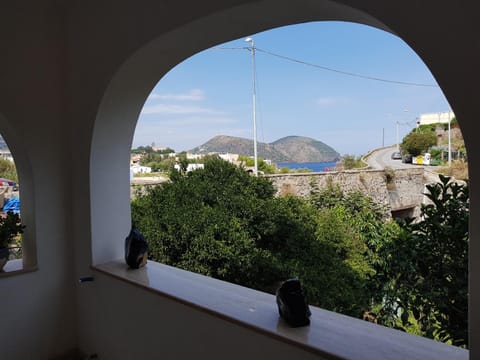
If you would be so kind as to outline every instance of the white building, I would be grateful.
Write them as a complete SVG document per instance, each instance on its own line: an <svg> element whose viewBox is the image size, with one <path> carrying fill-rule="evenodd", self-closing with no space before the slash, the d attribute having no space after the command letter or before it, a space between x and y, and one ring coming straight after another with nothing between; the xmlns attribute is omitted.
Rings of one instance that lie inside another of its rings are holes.
<svg viewBox="0 0 480 360"><path fill-rule="evenodd" d="M446 112L431 113L425 114L421 114L418 119L417 125L426 125L440 123L447 123L452 120L455 116L455 114L451 111L444 111Z"/></svg>
<svg viewBox="0 0 480 360"><path fill-rule="evenodd" d="M204 156L203 154L199 154L187 153L186 155L187 159L192 160L197 160L203 158Z"/></svg>
<svg viewBox="0 0 480 360"><path fill-rule="evenodd" d="M135 164L130 167L132 173L135 174L151 173L152 171L151 167L144 166L137 164Z"/></svg>
<svg viewBox="0 0 480 360"><path fill-rule="evenodd" d="M220 158L231 163L237 163L239 155L237 154L233 154L228 153L224 154L218 154Z"/></svg>
<svg viewBox="0 0 480 360"><path fill-rule="evenodd" d="M204 168L204 164L200 164L193 163L189 164L188 163L186 171L188 172L199 169L203 169ZM175 164L174 167L176 170L180 171L181 168L179 164Z"/></svg>
<svg viewBox="0 0 480 360"><path fill-rule="evenodd" d="M13 156L12 155L9 150L0 150L0 158L2 158L9 161L14 162Z"/></svg>

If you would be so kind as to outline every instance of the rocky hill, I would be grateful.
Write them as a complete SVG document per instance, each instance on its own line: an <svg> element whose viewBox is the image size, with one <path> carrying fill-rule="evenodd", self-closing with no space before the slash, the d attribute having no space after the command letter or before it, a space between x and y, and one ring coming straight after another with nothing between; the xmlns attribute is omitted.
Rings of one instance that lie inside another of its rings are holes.
<svg viewBox="0 0 480 360"><path fill-rule="evenodd" d="M328 145L320 141L311 138L299 136L288 136L271 143L265 143L257 142L257 150L258 156L265 159L269 159L277 163L282 162L319 162L336 161L340 159L340 154ZM254 150L253 140L231 136L219 135L211 139L205 143L189 151L192 153L203 154L215 152L216 153L232 153L249 156L253 156Z"/></svg>

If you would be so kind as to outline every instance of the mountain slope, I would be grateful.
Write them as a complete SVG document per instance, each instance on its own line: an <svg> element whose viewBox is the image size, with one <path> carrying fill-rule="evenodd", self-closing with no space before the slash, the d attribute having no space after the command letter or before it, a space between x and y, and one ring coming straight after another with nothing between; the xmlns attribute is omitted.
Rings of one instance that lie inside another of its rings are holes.
<svg viewBox="0 0 480 360"><path fill-rule="evenodd" d="M273 147L288 158L294 157L294 162L330 161L338 160L340 158L340 154L331 147L320 141L311 138L298 136L287 136L272 143Z"/></svg>
<svg viewBox="0 0 480 360"><path fill-rule="evenodd" d="M275 162L318 162L335 161L340 158L340 154L331 147L320 141L311 138L299 136L289 136L280 139L272 143L265 143L257 142L257 150L258 156L266 159L270 159ZM237 137L219 135L211 139L205 143L189 151L192 153L209 153L213 152L220 153L233 153L250 156L253 156L254 150L253 140Z"/></svg>

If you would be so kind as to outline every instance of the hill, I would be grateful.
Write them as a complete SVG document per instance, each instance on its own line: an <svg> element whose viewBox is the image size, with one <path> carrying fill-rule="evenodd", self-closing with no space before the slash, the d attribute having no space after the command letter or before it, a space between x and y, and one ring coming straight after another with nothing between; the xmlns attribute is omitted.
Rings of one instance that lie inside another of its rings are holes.
<svg viewBox="0 0 480 360"><path fill-rule="evenodd" d="M328 145L320 141L311 138L299 136L288 136L271 143L267 143L257 142L257 150L258 156L265 159L269 159L276 163L283 162L321 162L336 161L340 159L340 154ZM253 140L237 137L222 135L214 137L205 143L189 151L189 152L199 154L214 153L233 153L242 155L253 156L254 150Z"/></svg>

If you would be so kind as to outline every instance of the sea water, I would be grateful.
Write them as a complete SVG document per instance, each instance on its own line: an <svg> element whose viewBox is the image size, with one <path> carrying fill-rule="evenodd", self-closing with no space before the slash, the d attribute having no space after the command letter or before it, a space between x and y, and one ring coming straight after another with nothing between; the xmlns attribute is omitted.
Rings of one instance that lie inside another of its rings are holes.
<svg viewBox="0 0 480 360"><path fill-rule="evenodd" d="M337 164L337 162L310 162L298 163L291 162L287 163L278 163L277 166L278 168L285 167L291 169L308 169L314 172L319 172L330 171L334 170L334 169Z"/></svg>

